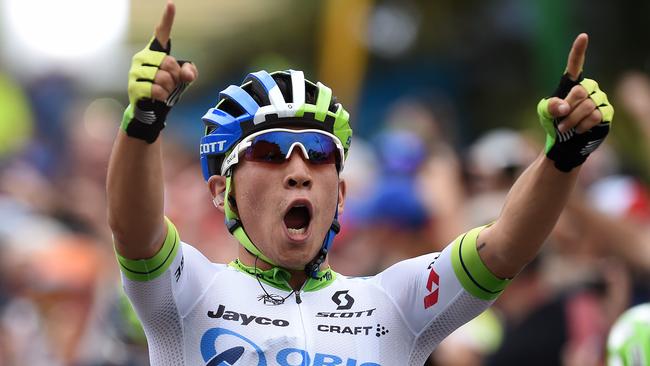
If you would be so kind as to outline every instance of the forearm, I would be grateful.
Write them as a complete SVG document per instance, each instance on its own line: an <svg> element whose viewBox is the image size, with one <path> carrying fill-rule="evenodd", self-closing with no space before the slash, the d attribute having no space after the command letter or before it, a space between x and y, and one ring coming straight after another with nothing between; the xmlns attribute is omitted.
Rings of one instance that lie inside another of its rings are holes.
<svg viewBox="0 0 650 366"><path fill-rule="evenodd" d="M110 228L113 232L116 249L122 256L132 259L149 258L157 252L164 239L166 228L164 224L163 207L163 185L161 144L160 139L151 144L139 139L129 137L120 129L115 142L109 164L107 178L108 216Z"/></svg>
<svg viewBox="0 0 650 366"><path fill-rule="evenodd" d="M490 270L496 275L503 278L511 278L515 275L530 261L534 258L555 224L567 202L575 183L580 167L574 168L570 173L564 173L555 168L552 161L541 154L520 177L511 188L500 216L492 226L484 230L479 236L478 243L480 256Z"/></svg>

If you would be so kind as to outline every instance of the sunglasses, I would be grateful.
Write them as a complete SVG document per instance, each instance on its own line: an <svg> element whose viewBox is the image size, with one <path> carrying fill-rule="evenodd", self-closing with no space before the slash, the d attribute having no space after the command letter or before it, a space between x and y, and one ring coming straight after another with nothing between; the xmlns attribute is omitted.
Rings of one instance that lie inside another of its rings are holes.
<svg viewBox="0 0 650 366"><path fill-rule="evenodd" d="M231 167L238 163L240 155L247 161L281 164L287 160L296 146L302 151L304 157L312 164L320 165L327 164L336 164L338 173L343 169L344 153L343 145L335 135L321 130L312 129L298 130L276 128L261 131L250 135L237 144L222 164L221 174L225 175Z"/></svg>

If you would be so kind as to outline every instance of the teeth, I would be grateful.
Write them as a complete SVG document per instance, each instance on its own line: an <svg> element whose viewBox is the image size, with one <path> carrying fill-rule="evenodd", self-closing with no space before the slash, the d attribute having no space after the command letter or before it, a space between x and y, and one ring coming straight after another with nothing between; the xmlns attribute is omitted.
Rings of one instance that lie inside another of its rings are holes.
<svg viewBox="0 0 650 366"><path fill-rule="evenodd" d="M297 235L304 234L306 231L306 227L305 229L304 227L299 229L287 228L288 229L288 233L292 235Z"/></svg>

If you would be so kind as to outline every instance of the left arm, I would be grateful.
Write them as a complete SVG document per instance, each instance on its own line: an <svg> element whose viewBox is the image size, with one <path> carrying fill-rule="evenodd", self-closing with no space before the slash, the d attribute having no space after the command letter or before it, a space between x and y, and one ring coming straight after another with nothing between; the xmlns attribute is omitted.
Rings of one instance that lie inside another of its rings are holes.
<svg viewBox="0 0 650 366"><path fill-rule="evenodd" d="M481 259L494 275L501 278L512 278L530 261L534 258L557 221L575 184L580 166L591 152L602 142L609 131L613 110L604 93L600 91L594 81L588 79L580 80L588 38L586 34L581 34L576 39L569 55L566 72L554 97L542 100L537 108L543 126L547 133L546 151L527 169L511 188L500 216L494 224L481 232L476 243Z"/></svg>

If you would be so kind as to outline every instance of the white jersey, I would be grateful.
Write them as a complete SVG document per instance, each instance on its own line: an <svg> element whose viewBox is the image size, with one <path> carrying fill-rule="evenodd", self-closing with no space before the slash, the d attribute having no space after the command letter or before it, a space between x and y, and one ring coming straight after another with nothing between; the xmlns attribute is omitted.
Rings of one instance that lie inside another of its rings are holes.
<svg viewBox="0 0 650 366"><path fill-rule="evenodd" d="M234 365L327 366L331 365L354 366L422 365L439 342L454 330L485 310L505 287L506 282L493 276L479 258L475 243L480 227L462 235L440 253L432 253L398 263L375 276L362 278L347 277L330 270L319 272L319 279L310 279L300 291L292 293L287 284L288 272L278 268L265 271L247 267L236 260L228 265L212 263L193 247L181 242L173 225L168 221L169 234L160 252L149 260L129 260L118 256L125 289L143 325L147 337L152 365L202 365L219 366ZM287 297L283 303L276 305L265 304L261 296L265 294L261 284L270 295Z"/></svg>

